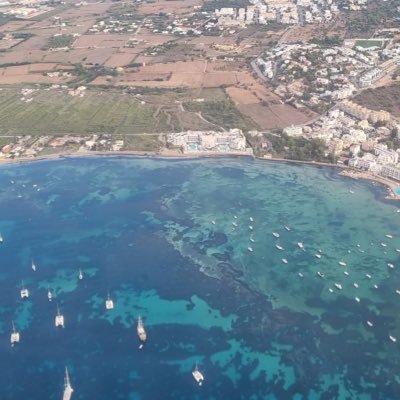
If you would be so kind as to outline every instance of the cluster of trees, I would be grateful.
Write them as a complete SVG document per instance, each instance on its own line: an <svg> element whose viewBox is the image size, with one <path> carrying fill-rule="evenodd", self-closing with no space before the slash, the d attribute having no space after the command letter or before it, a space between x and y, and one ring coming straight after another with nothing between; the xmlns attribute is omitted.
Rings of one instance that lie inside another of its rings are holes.
<svg viewBox="0 0 400 400"><path fill-rule="evenodd" d="M64 34L63 35L55 36L51 37L48 42L46 46L46 49L55 48L61 48L68 47L73 41L73 36Z"/></svg>
<svg viewBox="0 0 400 400"><path fill-rule="evenodd" d="M334 161L331 155L325 156L327 149L325 143L320 139L308 139L301 137L292 137L282 132L278 134L268 134L267 137L273 152L283 158L295 160L308 161L317 161L332 162Z"/></svg>
<svg viewBox="0 0 400 400"><path fill-rule="evenodd" d="M340 46L342 45L344 40L339 35L336 35L332 36L325 36L321 39L312 39L311 42L319 45L322 47L329 47Z"/></svg>

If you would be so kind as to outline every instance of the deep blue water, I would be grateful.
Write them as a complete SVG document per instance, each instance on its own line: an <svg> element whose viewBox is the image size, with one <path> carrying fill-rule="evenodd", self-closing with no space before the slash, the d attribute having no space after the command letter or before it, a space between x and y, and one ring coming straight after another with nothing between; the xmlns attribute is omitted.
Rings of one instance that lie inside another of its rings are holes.
<svg viewBox="0 0 400 400"><path fill-rule="evenodd" d="M0 400L62 399L64 367L68 366L74 391L72 399L360 399L399 399L400 335L400 273L400 214L396 212L398 204L384 199L385 190L373 184L340 177L336 170L241 159L171 160L109 157L105 158L79 158L0 166L0 231L5 241L0 245L0 339L1 355ZM140 351L135 322L142 315L149 339ZM14 348L9 344L12 320L21 334L21 342ZM206 379L200 388L190 373L197 362ZM53 326L58 304L65 318L65 329ZM22 302L19 291L23 283L30 291L30 298ZM109 292L116 308L107 312L104 303ZM53 302L47 300L47 288L53 290ZM78 281L79 268L84 272L84 280ZM32 259L38 267L36 273L31 270Z"/></svg>

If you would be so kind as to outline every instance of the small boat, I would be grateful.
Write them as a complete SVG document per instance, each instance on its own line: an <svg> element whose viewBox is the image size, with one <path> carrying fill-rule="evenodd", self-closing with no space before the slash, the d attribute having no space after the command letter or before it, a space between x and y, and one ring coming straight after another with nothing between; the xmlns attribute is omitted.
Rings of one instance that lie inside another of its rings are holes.
<svg viewBox="0 0 400 400"><path fill-rule="evenodd" d="M249 220L251 222L255 221L254 220L253 217L250 217Z"/></svg>
<svg viewBox="0 0 400 400"><path fill-rule="evenodd" d="M112 310L114 308L114 304L112 298L111 300L109 293L107 299L105 302L105 306L107 310Z"/></svg>
<svg viewBox="0 0 400 400"><path fill-rule="evenodd" d="M353 283L353 285L355 288L359 288L359 285L357 283Z"/></svg>
<svg viewBox="0 0 400 400"><path fill-rule="evenodd" d="M387 266L392 269L394 269L394 264L390 263L387 263Z"/></svg>
<svg viewBox="0 0 400 400"><path fill-rule="evenodd" d="M16 329L13 321L12 323L12 327L13 329L10 338L11 345L14 346L14 344L19 343L20 339L20 334Z"/></svg>
<svg viewBox="0 0 400 400"><path fill-rule="evenodd" d="M400 290L397 289L395 292L400 295Z"/></svg>
<svg viewBox="0 0 400 400"><path fill-rule="evenodd" d="M397 340L394 336L390 335L389 334L389 339L393 342L395 343Z"/></svg>
<svg viewBox="0 0 400 400"><path fill-rule="evenodd" d="M376 289L378 289L378 285L375 284L372 286Z"/></svg>
<svg viewBox="0 0 400 400"><path fill-rule="evenodd" d="M342 290L342 285L338 283L333 284L335 285L335 286L338 290Z"/></svg>
<svg viewBox="0 0 400 400"><path fill-rule="evenodd" d="M216 223L216 222L217 221L213 220L211 221L214 226Z"/></svg>
<svg viewBox="0 0 400 400"><path fill-rule="evenodd" d="M274 246L279 250L283 250L285 249L281 246L277 244Z"/></svg>
<svg viewBox="0 0 400 400"><path fill-rule="evenodd" d="M291 231L291 228L285 225L284 228L286 231Z"/></svg>
<svg viewBox="0 0 400 400"><path fill-rule="evenodd" d="M330 293L333 293L333 290L334 289L330 288L328 289Z"/></svg>
<svg viewBox="0 0 400 400"><path fill-rule="evenodd" d="M239 218L235 215L232 217L235 219Z"/></svg>
<svg viewBox="0 0 400 400"><path fill-rule="evenodd" d="M397 249L396 247L395 251L399 253L400 253L400 249Z"/></svg>
<svg viewBox="0 0 400 400"><path fill-rule="evenodd" d="M354 191L353 190L349 190L350 195L351 194L354 194Z"/></svg>
<svg viewBox="0 0 400 400"><path fill-rule="evenodd" d="M277 238L281 237L280 236L280 234L276 232L273 232L272 235Z"/></svg>
<svg viewBox="0 0 400 400"><path fill-rule="evenodd" d="M247 249L249 252L253 252L253 248L249 246Z"/></svg>
<svg viewBox="0 0 400 400"><path fill-rule="evenodd" d="M392 235L388 234L386 234L385 237L388 238L392 239L394 237Z"/></svg>
<svg viewBox="0 0 400 400"><path fill-rule="evenodd" d="M251 237L249 238L250 242L254 243L255 242L254 238Z"/></svg>
<svg viewBox="0 0 400 400"><path fill-rule="evenodd" d="M20 291L20 295L21 299L25 299L29 298L29 290L27 288L26 289L22 283L22 289Z"/></svg>
<svg viewBox="0 0 400 400"><path fill-rule="evenodd" d="M139 349L142 349L145 341L147 340L147 334L145 330L143 322L140 315L139 314L137 325L137 332L139 339L141 342Z"/></svg>
<svg viewBox="0 0 400 400"><path fill-rule="evenodd" d="M65 370L64 385L63 400L70 400L72 395L73 390L74 391L71 385L69 376L68 371L66 366Z"/></svg>
<svg viewBox="0 0 400 400"><path fill-rule="evenodd" d="M344 263L346 262L340 261L337 263L342 266L346 266L348 264Z"/></svg>
<svg viewBox="0 0 400 400"><path fill-rule="evenodd" d="M316 258L320 259L321 258L321 254L317 253L315 255Z"/></svg>
<svg viewBox="0 0 400 400"><path fill-rule="evenodd" d="M79 280L83 280L83 271L82 273L81 268L79 271L79 275L78 276Z"/></svg>
<svg viewBox="0 0 400 400"><path fill-rule="evenodd" d="M56 327L60 327L64 328L64 317L60 312L58 305L57 307L57 314L55 318L55 325Z"/></svg>
<svg viewBox="0 0 400 400"><path fill-rule="evenodd" d="M3 238L1 234L0 235L0 243L3 243Z"/></svg>
<svg viewBox="0 0 400 400"><path fill-rule="evenodd" d="M369 279L373 278L372 277L371 275L367 273L367 274L364 275Z"/></svg>
<svg viewBox="0 0 400 400"><path fill-rule="evenodd" d="M249 230L253 231L251 230L253 230L253 226L251 225L248 226Z"/></svg>
<svg viewBox="0 0 400 400"><path fill-rule="evenodd" d="M324 278L325 275L319 271L318 270L317 274L319 277Z"/></svg>
<svg viewBox="0 0 400 400"><path fill-rule="evenodd" d="M358 302L360 302L360 298L359 297L355 297L356 302L360 303Z"/></svg>
<svg viewBox="0 0 400 400"><path fill-rule="evenodd" d="M238 224L237 223L233 221L232 224L234 227L238 227Z"/></svg>
<svg viewBox="0 0 400 400"><path fill-rule="evenodd" d="M304 277L303 273L299 272L298 275L299 277L303 278Z"/></svg>
<svg viewBox="0 0 400 400"><path fill-rule="evenodd" d="M35 264L33 260L32 259L31 267L33 271L37 271L35 270L37 269Z"/></svg>
<svg viewBox="0 0 400 400"><path fill-rule="evenodd" d="M51 303L52 299L52 293L50 289L48 289L47 298L48 296L48 301L50 301Z"/></svg>
<svg viewBox="0 0 400 400"><path fill-rule="evenodd" d="M372 327L373 325L373 323L372 322L368 320L367 323L368 326Z"/></svg>
<svg viewBox="0 0 400 400"><path fill-rule="evenodd" d="M287 262L289 261L285 258L282 258L282 262L285 264L289 263Z"/></svg>
<svg viewBox="0 0 400 400"><path fill-rule="evenodd" d="M304 250L304 246L302 242L298 242L297 245L300 249Z"/></svg>
<svg viewBox="0 0 400 400"><path fill-rule="evenodd" d="M346 271L344 271L344 275L349 276L349 273Z"/></svg>
<svg viewBox="0 0 400 400"><path fill-rule="evenodd" d="M383 243L381 243L382 248L383 247L387 247L387 244Z"/></svg>
<svg viewBox="0 0 400 400"><path fill-rule="evenodd" d="M197 363L196 364L195 368L192 372L192 374L194 378L198 384L200 386L201 386L204 380L204 378L203 374L199 371Z"/></svg>

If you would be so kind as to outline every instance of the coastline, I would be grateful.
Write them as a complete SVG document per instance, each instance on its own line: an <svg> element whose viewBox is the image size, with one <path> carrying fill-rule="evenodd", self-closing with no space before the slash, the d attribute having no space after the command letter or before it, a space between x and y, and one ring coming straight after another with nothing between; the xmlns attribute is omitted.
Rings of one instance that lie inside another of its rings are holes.
<svg viewBox="0 0 400 400"><path fill-rule="evenodd" d="M39 161L45 161L61 159L84 157L117 156L116 157L122 156L162 158L169 159L189 159L212 158L235 157L251 157L258 160L265 161L287 163L301 165L307 165L321 167L326 167L340 169L339 175L351 178L356 180L361 179L368 180L382 185L388 189L389 195L385 198L393 200L400 200L400 195L394 191L400 187L400 183L381 176L376 175L366 171L356 170L348 166L314 161L293 160L281 158L272 158L259 157L245 153L219 154L214 152L197 154L184 154L178 150L164 149L160 151L91 151L69 152L63 152L33 157L23 157L11 159L0 159L0 165L17 164L22 164Z"/></svg>

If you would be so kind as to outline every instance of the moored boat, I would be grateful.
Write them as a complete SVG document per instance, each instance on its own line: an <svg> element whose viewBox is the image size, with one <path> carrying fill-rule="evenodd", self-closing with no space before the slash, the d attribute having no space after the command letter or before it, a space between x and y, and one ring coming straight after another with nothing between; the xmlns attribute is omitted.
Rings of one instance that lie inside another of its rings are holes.
<svg viewBox="0 0 400 400"><path fill-rule="evenodd" d="M339 261L338 264L342 266L346 266L347 264L343 261Z"/></svg>
<svg viewBox="0 0 400 400"><path fill-rule="evenodd" d="M60 312L58 305L57 307L57 314L55 318L55 325L56 327L60 327L64 328L64 317Z"/></svg>
<svg viewBox="0 0 400 400"><path fill-rule="evenodd" d="M304 244L302 242L298 242L297 245L300 249L304 250Z"/></svg>
<svg viewBox="0 0 400 400"><path fill-rule="evenodd" d="M288 264L288 260L286 258L282 258L282 261L284 264Z"/></svg>
<svg viewBox="0 0 400 400"><path fill-rule="evenodd" d="M393 342L395 343L397 340L394 336L390 335L389 334L389 339Z"/></svg>
<svg viewBox="0 0 400 400"><path fill-rule="evenodd" d="M22 283L22 287L20 291L20 295L21 299L25 299L29 298L29 291Z"/></svg>
<svg viewBox="0 0 400 400"><path fill-rule="evenodd" d="M279 250L283 250L285 249L281 246L277 244L274 246Z"/></svg>
<svg viewBox="0 0 400 400"><path fill-rule="evenodd" d="M144 343L147 339L147 334L144 327L143 321L140 315L139 314L137 325L137 333L140 341L142 342L139 347L140 349L142 348Z"/></svg>
<svg viewBox="0 0 400 400"><path fill-rule="evenodd" d="M114 308L114 304L112 298L111 300L109 293L107 299L105 302L105 306L107 310L112 310Z"/></svg>
<svg viewBox="0 0 400 400"><path fill-rule="evenodd" d="M280 236L280 234L276 232L273 232L272 235L277 238L281 237Z"/></svg>
<svg viewBox="0 0 400 400"><path fill-rule="evenodd" d="M83 273L81 269L79 269L79 273L78 276L79 280L83 280Z"/></svg>
<svg viewBox="0 0 400 400"><path fill-rule="evenodd" d="M247 249L249 252L253 252L253 248L249 246Z"/></svg>
<svg viewBox="0 0 400 400"><path fill-rule="evenodd" d="M48 296L48 301L50 301L51 303L52 299L52 293L50 289L48 289L47 298Z"/></svg>
<svg viewBox="0 0 400 400"><path fill-rule="evenodd" d="M71 385L70 380L70 379L67 367L65 369L64 385L63 400L70 400L73 392L74 391Z"/></svg>
<svg viewBox="0 0 400 400"><path fill-rule="evenodd" d="M335 286L338 290L342 290L342 285L338 283L333 284L335 285Z"/></svg>
<svg viewBox="0 0 400 400"><path fill-rule="evenodd" d="M13 320L12 323L12 331L10 339L11 345L14 346L14 344L19 343L20 339L20 333L16 330Z"/></svg>
<svg viewBox="0 0 400 400"><path fill-rule="evenodd" d="M35 271L36 271L37 268L36 265L32 259L31 266L32 270Z"/></svg>
<svg viewBox="0 0 400 400"><path fill-rule="evenodd" d="M195 368L192 372L192 374L194 378L198 384L200 386L201 386L204 380L204 375L199 371L197 363L196 364Z"/></svg>

